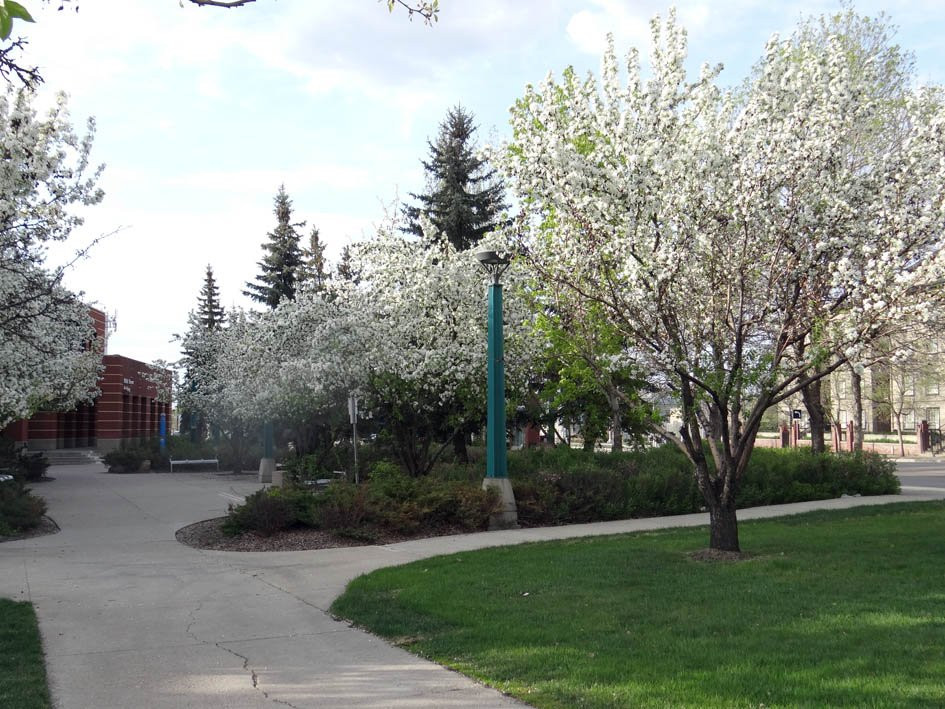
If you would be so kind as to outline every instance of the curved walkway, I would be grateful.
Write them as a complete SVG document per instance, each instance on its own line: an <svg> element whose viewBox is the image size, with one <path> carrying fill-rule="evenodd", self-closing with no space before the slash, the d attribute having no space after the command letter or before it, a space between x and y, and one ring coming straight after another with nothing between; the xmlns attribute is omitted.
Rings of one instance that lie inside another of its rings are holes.
<svg viewBox="0 0 945 709"><path fill-rule="evenodd" d="M36 604L55 706L64 709L147 707L247 707L505 707L522 705L467 678L416 657L331 618L325 610L351 579L370 570L445 553L533 541L707 524L704 514L540 529L517 530L435 538L388 545L298 552L244 553L196 550L176 543L173 532L190 522L222 515L232 500L259 488L252 477L191 473L110 476L97 466L59 466L50 470L56 481L35 486L63 531L56 535L4 543L0 548L0 595ZM740 520L776 516L814 509L831 509L906 500L945 498L945 491L923 486L899 497L855 498L742 510Z"/></svg>

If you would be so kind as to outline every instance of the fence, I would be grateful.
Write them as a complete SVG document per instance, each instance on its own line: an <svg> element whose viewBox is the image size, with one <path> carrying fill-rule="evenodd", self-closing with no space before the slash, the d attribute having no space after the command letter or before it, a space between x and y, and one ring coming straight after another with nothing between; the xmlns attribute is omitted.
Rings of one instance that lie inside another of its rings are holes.
<svg viewBox="0 0 945 709"><path fill-rule="evenodd" d="M928 453L945 453L945 439L941 428L931 429L926 421L921 421L916 430L916 443L904 443L901 449L898 442L878 442L864 441L863 450L891 456L913 456ZM811 441L802 437L799 424L795 422L790 426L782 425L777 438L756 438L755 447L784 448L810 446ZM835 451L852 451L854 440L853 423L849 422L845 427L834 423L830 428L831 435L827 436L825 442L828 449Z"/></svg>

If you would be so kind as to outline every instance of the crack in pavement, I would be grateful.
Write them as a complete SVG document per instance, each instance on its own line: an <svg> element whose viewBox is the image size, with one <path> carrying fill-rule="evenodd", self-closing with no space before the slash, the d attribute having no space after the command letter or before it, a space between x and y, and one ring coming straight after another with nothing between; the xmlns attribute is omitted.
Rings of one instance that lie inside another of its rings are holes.
<svg viewBox="0 0 945 709"><path fill-rule="evenodd" d="M209 641L199 637L193 632L192 628L197 622L197 614L202 608L203 602L199 601L194 609L190 611L188 617L189 621L185 629L185 633L194 640L200 644L207 646L213 646L243 661L242 670L249 672L252 685L253 688L261 693L266 700L287 706L293 709L302 709L288 702L271 697L268 692L259 687L259 676L255 669L250 666L250 658L231 649L218 642Z"/></svg>

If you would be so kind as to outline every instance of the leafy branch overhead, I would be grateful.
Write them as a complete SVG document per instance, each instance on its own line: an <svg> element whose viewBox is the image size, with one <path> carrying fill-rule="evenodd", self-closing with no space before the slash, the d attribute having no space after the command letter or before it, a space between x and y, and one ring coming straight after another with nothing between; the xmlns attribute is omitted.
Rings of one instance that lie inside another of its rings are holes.
<svg viewBox="0 0 945 709"><path fill-rule="evenodd" d="M24 63L22 56L28 43L24 37L18 37L11 40L15 20L33 23L35 21L25 6L14 0L0 0L0 41L7 44L0 46L0 75L9 84L16 83L29 88L36 88L43 80L38 68ZM404 0L386 0L389 12L393 12L398 6L406 10L411 21L415 15L423 19L425 24L431 25L438 20L439 0L412 2ZM178 0L180 6L184 7L186 3L202 7L211 7L232 9L245 6L256 2L256 0ZM59 12L68 8L78 12L80 7L79 0L42 0L43 4L56 3Z"/></svg>

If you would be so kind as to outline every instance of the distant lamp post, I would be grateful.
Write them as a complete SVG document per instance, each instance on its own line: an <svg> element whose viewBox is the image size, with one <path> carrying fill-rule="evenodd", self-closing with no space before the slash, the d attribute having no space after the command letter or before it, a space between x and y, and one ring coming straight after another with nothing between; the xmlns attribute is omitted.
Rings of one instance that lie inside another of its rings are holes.
<svg viewBox="0 0 945 709"><path fill-rule="evenodd" d="M485 270L492 278L488 293L488 368L487 391L487 455L486 476L483 482L483 489L495 488L501 497L500 510L490 518L490 529L517 527L517 509L511 484L508 478L506 445L504 353L502 286L500 280L510 263L509 257L493 251L483 251L476 254L477 259Z"/></svg>
<svg viewBox="0 0 945 709"><path fill-rule="evenodd" d="M260 464L258 481L261 483L272 483L278 485L282 484L281 476L277 474L275 462L273 424L271 420L265 422L263 428L263 449Z"/></svg>

